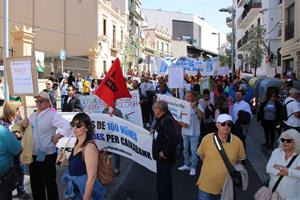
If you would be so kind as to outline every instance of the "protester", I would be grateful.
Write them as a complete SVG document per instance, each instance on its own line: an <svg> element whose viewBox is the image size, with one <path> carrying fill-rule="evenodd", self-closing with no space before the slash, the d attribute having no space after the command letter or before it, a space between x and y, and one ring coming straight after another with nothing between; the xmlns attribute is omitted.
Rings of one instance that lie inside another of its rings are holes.
<svg viewBox="0 0 300 200"><path fill-rule="evenodd" d="M280 124L281 118L281 105L277 100L277 95L275 92L271 92L273 93L268 94L266 99L261 105L258 112L257 117L257 121L260 122L264 130L265 138L265 142L262 146L272 149L275 138L275 136L276 126Z"/></svg>
<svg viewBox="0 0 300 200"><path fill-rule="evenodd" d="M112 109L113 108L110 108L106 103L105 105L105 109L104 107L103 113L108 114L114 115L120 118L123 118L123 115L121 111L117 108L116 107ZM113 156L113 162L114 166L113 164L114 169L113 171L114 175L116 175L120 174L120 162L121 158L120 155L114 153ZM113 110L110 110L111 109Z"/></svg>
<svg viewBox="0 0 300 200"><path fill-rule="evenodd" d="M25 119L22 123L24 127L28 127L29 121L32 127L33 141L33 162L29 166L30 180L33 198L35 200L41 200L45 199L58 200L58 191L56 181L56 168L55 166L57 154L56 153L56 144L61 137L70 135L71 131L70 124L61 115L51 108L51 102L48 93L44 92L40 92L35 98L36 105L38 110L30 115L29 120ZM59 130L59 133L56 133L57 129Z"/></svg>
<svg viewBox="0 0 300 200"><path fill-rule="evenodd" d="M242 110L248 112L251 116L252 118L252 114L251 109L249 103L245 102L243 99L243 91L239 90L238 90L235 92L236 96L236 101L233 106L232 114L231 115L233 119L234 124L237 121L238 117L239 110L240 111Z"/></svg>
<svg viewBox="0 0 300 200"><path fill-rule="evenodd" d="M157 176L157 191L159 200L173 200L173 192L171 170L176 157L176 149L177 143L175 134L175 127L171 117L168 114L168 104L162 101L158 101L153 104L153 109L156 120L156 122L151 131L153 134L153 157L156 161L157 169L156 178Z"/></svg>
<svg viewBox="0 0 300 200"><path fill-rule="evenodd" d="M280 176L284 176L276 189L282 199L291 200L298 200L300 196L300 155L299 157L300 149L300 133L294 129L289 129L281 134L279 141L279 147L273 151L266 168L267 172L270 176L269 188L273 188ZM294 156L297 156L289 168L286 168L288 164Z"/></svg>
<svg viewBox="0 0 300 200"><path fill-rule="evenodd" d="M48 93L49 96L51 101L52 107L55 109L57 109L57 92L58 91L54 90L53 85L54 87L54 83L53 81L49 79L48 81L47 79L46 85L46 89L42 90L47 93Z"/></svg>
<svg viewBox="0 0 300 200"><path fill-rule="evenodd" d="M211 98L210 93L211 92L207 89L206 88L203 92L203 99L202 97L199 101L199 104L204 110L205 115L204 116L201 120L201 135L203 136L207 135L207 134L215 131L216 130L215 123L215 108L213 98Z"/></svg>
<svg viewBox="0 0 300 200"><path fill-rule="evenodd" d="M2 78L0 78L0 106L2 106L4 102L4 86Z"/></svg>
<svg viewBox="0 0 300 200"><path fill-rule="evenodd" d="M68 87L67 92L67 96L61 101L63 101L62 112L81 112L82 110L82 108L81 103L79 98L75 96L75 91L76 93L75 87L72 85Z"/></svg>
<svg viewBox="0 0 300 200"><path fill-rule="evenodd" d="M90 85L91 85L89 81L85 80L83 80L83 85L82 94L85 95L90 95L91 90Z"/></svg>
<svg viewBox="0 0 300 200"><path fill-rule="evenodd" d="M77 139L73 150L69 158L68 173L66 172L63 177L63 181L68 183L70 185L69 181L73 187L68 187L65 193L69 196L64 196L75 200L79 199L88 200L104 200L104 197L106 190L97 179L98 159L98 151L97 147L93 138L94 134L94 128L91 120L89 116L85 113L77 113L73 118L70 124L71 124L73 133L76 138Z"/></svg>
<svg viewBox="0 0 300 200"><path fill-rule="evenodd" d="M76 80L74 76L73 72L69 72L69 75L67 79L68 81L68 85L75 85L75 82Z"/></svg>
<svg viewBox="0 0 300 200"><path fill-rule="evenodd" d="M144 122L146 127L150 127L150 122L151 108L153 103L154 89L153 85L152 84L149 80L149 76L145 77L143 82L140 84L140 88L141 96L140 95L141 101L141 107L142 111L143 121Z"/></svg>
<svg viewBox="0 0 300 200"><path fill-rule="evenodd" d="M91 91L95 91L97 89L98 85L98 80L97 79L93 79L91 85Z"/></svg>
<svg viewBox="0 0 300 200"><path fill-rule="evenodd" d="M214 142L214 135L216 135L221 141L228 158L232 165L236 165L237 164L246 158L245 151L242 141L237 137L230 133L231 128L233 125L233 121L231 116L227 114L220 114L217 119L217 133L211 133L205 136L202 141L198 149L198 153L202 161L202 165L200 175L197 184L199 191L198 196L198 200L211 199L220 199L222 190L228 171L221 156L220 155L216 146Z"/></svg>
<svg viewBox="0 0 300 200"><path fill-rule="evenodd" d="M68 83L67 79L63 79L60 84L60 88L61 100L61 108L63 108L64 99L67 95L68 96L67 90L68 88Z"/></svg>
<svg viewBox="0 0 300 200"><path fill-rule="evenodd" d="M190 120L190 124L182 123L184 122L179 122L179 123L182 127L183 149L184 163L185 164L177 169L181 171L188 170L191 172L189 174L192 176L196 175L196 168L198 163L197 148L199 143L200 133L200 117L204 117L204 111L200 104L199 106L194 102L197 102L197 97L198 93L190 91L186 93L186 101L190 103L191 107ZM189 155L189 154L191 153L191 159Z"/></svg>
<svg viewBox="0 0 300 200"><path fill-rule="evenodd" d="M285 99L284 104L286 105L287 113L287 120L283 121L283 129L285 130L292 129L290 128L295 129L299 132L300 132L300 107L298 103L298 101L300 98L300 92L299 90L295 88L291 88L289 91L289 96Z"/></svg>
<svg viewBox="0 0 300 200"><path fill-rule="evenodd" d="M3 177L7 174L13 170L14 164L14 156L17 156L21 151L21 146L14 135L8 129L1 125L0 126L0 177L1 181ZM8 183L0 181L0 199L3 200L11 200L12 198L12 192L11 190L7 188ZM15 171L14 176L18 176L17 171L16 173Z"/></svg>
<svg viewBox="0 0 300 200"><path fill-rule="evenodd" d="M16 101L6 101L4 104L3 109L3 113L0 119L0 125L1 125L9 129L11 125L15 124L20 123L22 119L21 118L20 111L21 103ZM18 156L14 156L14 164L18 171L20 176L18 185L17 186L17 195L14 196L14 198L26 199L30 199L30 195L25 192L24 186L24 182L25 166L21 163L19 154ZM22 133L20 132L13 132L13 134L19 142L21 145Z"/></svg>

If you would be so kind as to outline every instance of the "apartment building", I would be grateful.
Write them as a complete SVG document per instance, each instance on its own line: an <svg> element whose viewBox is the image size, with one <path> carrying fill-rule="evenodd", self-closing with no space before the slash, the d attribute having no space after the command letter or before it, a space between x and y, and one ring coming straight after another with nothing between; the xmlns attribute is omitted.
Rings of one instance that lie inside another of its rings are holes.
<svg viewBox="0 0 300 200"><path fill-rule="evenodd" d="M102 72L107 71L111 65L112 60L117 56L121 55L122 44L125 40L127 31L127 20L126 15L123 15L118 8L111 5L111 0L74 0L70 1L64 0L9 0L9 23L10 31L12 31L14 26L22 27L24 24L27 28L32 27L35 35L33 41L33 52L36 51L44 52L46 68L45 74L49 74L50 68L59 73L61 64L59 57L60 50L64 49L66 53L67 57L64 68L76 72L78 71L88 73L89 68L88 51L92 49L96 52L97 56L96 63L96 72L97 76L101 76ZM1 0L0 5L0 46L3 47L3 25L3 4ZM14 47L12 35L10 35L9 40L10 55L12 56Z"/></svg>
<svg viewBox="0 0 300 200"><path fill-rule="evenodd" d="M281 73L280 55L281 39L281 11L279 3L279 0L233 0L233 11L235 14L234 23L232 24L230 18L226 21L229 26L234 25L235 35L235 57L235 63L236 69L240 69L243 71L249 72L253 66L251 66L244 61L245 57L245 49L249 43L248 34L249 30L251 26L259 25L263 25L266 30L266 34L265 38L267 42L266 46L267 50L267 55L265 55L260 64L260 67L257 68L257 75L262 75L273 76L278 73Z"/></svg>
<svg viewBox="0 0 300 200"><path fill-rule="evenodd" d="M219 42L221 47L225 41L227 36L206 22L204 18L201 18L192 14L188 14L180 12L176 12L159 10L147 9L142 9L145 14L148 27L152 27L161 26L165 28L170 32L172 36L172 40L181 41L185 41L188 43L187 48L188 56L193 57L199 58L205 54L212 56L217 56L218 52ZM217 36L220 34L220 37Z"/></svg>
<svg viewBox="0 0 300 200"><path fill-rule="evenodd" d="M143 67L143 71L150 72L151 67L153 63L153 60L154 56L159 56L163 58L173 56L172 52L171 51L171 35L168 31L168 30L163 28L162 26L160 27L156 26L158 27L152 28L145 28L142 33L142 54L143 58L145 58L144 62L142 66Z"/></svg>
<svg viewBox="0 0 300 200"><path fill-rule="evenodd" d="M300 10L300 1L296 0L282 0L284 1L279 0L280 5L282 13L282 29L281 38L282 46L280 51L281 55L282 73L289 73L293 72L296 73L296 77L300 79L300 13L295 11Z"/></svg>

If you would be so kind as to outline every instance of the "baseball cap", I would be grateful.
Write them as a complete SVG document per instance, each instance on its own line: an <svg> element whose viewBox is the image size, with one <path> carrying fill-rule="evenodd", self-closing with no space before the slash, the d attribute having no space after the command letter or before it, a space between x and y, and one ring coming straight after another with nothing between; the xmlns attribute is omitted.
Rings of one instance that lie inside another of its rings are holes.
<svg viewBox="0 0 300 200"><path fill-rule="evenodd" d="M220 114L217 118L217 123L222 123L228 121L233 121L231 116L227 114Z"/></svg>
<svg viewBox="0 0 300 200"><path fill-rule="evenodd" d="M38 97L49 100L50 102L50 97L48 93L44 91L40 92L38 95L34 96L34 98L38 98Z"/></svg>
<svg viewBox="0 0 300 200"><path fill-rule="evenodd" d="M300 92L299 90L295 88L291 88L289 91L290 94L299 94Z"/></svg>

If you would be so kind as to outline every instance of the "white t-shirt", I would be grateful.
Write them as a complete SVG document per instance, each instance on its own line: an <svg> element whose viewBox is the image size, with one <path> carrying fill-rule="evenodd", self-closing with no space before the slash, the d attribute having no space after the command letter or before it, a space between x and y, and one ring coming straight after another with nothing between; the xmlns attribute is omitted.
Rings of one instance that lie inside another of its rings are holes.
<svg viewBox="0 0 300 200"><path fill-rule="evenodd" d="M287 97L284 103L286 104L288 101L292 100L294 100L289 103L288 103L286 107L287 107L287 116L290 116L287 121L285 121L283 122L290 126L295 127L300 127L300 118L295 117L294 113L293 115L290 114L300 111L300 108L298 103L295 99L291 97Z"/></svg>
<svg viewBox="0 0 300 200"><path fill-rule="evenodd" d="M191 111L190 125L186 128L182 127L182 133L183 135L194 136L200 136L200 120L197 114L195 109L192 108ZM204 111L201 105L199 103L198 105L198 109L202 111L203 113Z"/></svg>

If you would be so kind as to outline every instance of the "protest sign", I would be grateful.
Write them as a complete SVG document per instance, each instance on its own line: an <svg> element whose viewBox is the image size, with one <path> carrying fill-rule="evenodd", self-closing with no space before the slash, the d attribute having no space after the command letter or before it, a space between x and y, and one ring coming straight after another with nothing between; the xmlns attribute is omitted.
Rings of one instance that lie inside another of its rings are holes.
<svg viewBox="0 0 300 200"><path fill-rule="evenodd" d="M95 128L95 134L94 138L99 150L105 148L110 152L115 153L128 158L140 164L150 170L156 173L156 162L153 158L152 153L152 142L153 138L147 130L123 119L113 116L107 114L95 113L90 113L89 115ZM71 113L63 112L62 115L66 120L71 120L76 113ZM58 148L61 148L64 144L60 141Z"/></svg>
<svg viewBox="0 0 300 200"><path fill-rule="evenodd" d="M151 73L155 74L164 75L168 74L168 68L171 64L171 62L158 56L155 56L154 58L154 62L151 68Z"/></svg>
<svg viewBox="0 0 300 200"><path fill-rule="evenodd" d="M143 126L142 116L141 109L139 102L140 100L138 91L130 91L132 98L122 98L117 100L116 103L116 107L122 112L123 116L123 118L131 122L140 126ZM96 96L92 95L84 95L79 97L81 104L82 107L85 112L96 113L102 113L104 109L104 103L101 99Z"/></svg>
<svg viewBox="0 0 300 200"><path fill-rule="evenodd" d="M184 78L183 67L178 67L174 68L172 67L168 67L169 78L168 79L168 87L171 88L183 88L184 86Z"/></svg>
<svg viewBox="0 0 300 200"><path fill-rule="evenodd" d="M190 118L191 108L190 103L187 102L187 101L172 97L165 95L158 94L157 96L157 100L165 101L168 105L168 108L171 113L176 120L179 121L183 122L187 124L190 124Z"/></svg>
<svg viewBox="0 0 300 200"><path fill-rule="evenodd" d="M7 75L7 79L9 88L9 92L10 96L33 96L37 94L38 92L37 75L35 67L35 60L31 57L22 57L20 58L14 58L8 59L8 67L5 68Z"/></svg>

